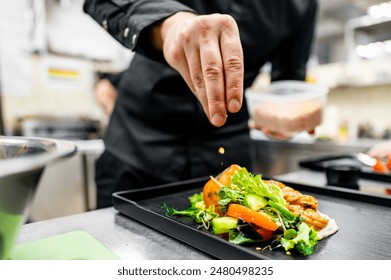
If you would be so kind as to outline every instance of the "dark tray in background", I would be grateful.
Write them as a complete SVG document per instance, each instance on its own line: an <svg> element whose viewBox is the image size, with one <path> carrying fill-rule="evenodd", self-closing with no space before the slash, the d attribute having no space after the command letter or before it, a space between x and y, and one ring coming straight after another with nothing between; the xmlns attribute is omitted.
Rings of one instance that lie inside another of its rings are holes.
<svg viewBox="0 0 391 280"><path fill-rule="evenodd" d="M379 181L391 183L391 174L386 174L374 172L371 167L364 165L357 160L354 155L345 154L347 155L341 155L318 157L299 161L299 166L310 169L316 171L324 171L327 166L334 165L351 165L359 167L361 169L360 174L361 178Z"/></svg>
<svg viewBox="0 0 391 280"><path fill-rule="evenodd" d="M122 214L151 227L208 254L217 259L326 259L391 259L391 199L386 197L364 194L357 191L334 187L319 187L290 183L288 185L307 194L313 195L318 199L320 211L335 219L339 227L339 232L319 242L313 255L306 257L299 255L286 255L282 248L273 250L255 251L261 245L243 246L232 244L204 229L199 229L191 219L186 217L169 217L165 215L165 209L161 208L164 203L178 209L184 209L189 207L188 197L202 190L204 184L208 178L196 179L143 189L118 192L113 195L114 208Z"/></svg>

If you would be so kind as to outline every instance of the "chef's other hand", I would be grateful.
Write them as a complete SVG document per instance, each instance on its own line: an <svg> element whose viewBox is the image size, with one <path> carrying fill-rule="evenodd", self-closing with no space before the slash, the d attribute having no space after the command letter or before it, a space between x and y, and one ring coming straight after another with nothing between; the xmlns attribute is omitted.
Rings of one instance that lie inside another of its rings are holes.
<svg viewBox="0 0 391 280"><path fill-rule="evenodd" d="M379 158L386 157L390 155L391 155L391 140L387 140L389 141L383 141L376 144L368 151L368 153L370 156Z"/></svg>
<svg viewBox="0 0 391 280"><path fill-rule="evenodd" d="M159 25L153 29L153 35L155 46L161 49L168 64L180 73L193 93L199 100L211 124L217 127L224 125L227 117L227 112L234 113L238 112L242 106L243 96L243 78L244 74L243 55L237 24L231 16L222 14L198 15L186 12L179 12L165 20Z"/></svg>
<svg viewBox="0 0 391 280"><path fill-rule="evenodd" d="M117 94L117 92L116 88L112 85L110 81L106 79L102 79L97 82L95 86L94 94L97 101L102 107L107 115L111 115L111 114L113 110Z"/></svg>
<svg viewBox="0 0 391 280"><path fill-rule="evenodd" d="M315 128L322 123L322 108L319 104L308 102L297 105L282 111L275 108L264 105L256 107L253 114L252 119L250 123L250 127L263 131L268 137L280 140L287 140L292 137L296 133L306 131L314 135Z"/></svg>

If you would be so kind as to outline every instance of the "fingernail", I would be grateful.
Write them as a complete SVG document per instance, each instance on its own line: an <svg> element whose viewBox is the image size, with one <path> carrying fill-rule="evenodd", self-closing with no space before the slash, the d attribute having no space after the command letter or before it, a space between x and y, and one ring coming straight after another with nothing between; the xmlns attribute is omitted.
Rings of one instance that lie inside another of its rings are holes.
<svg viewBox="0 0 391 280"><path fill-rule="evenodd" d="M234 98L230 100L228 104L228 110L233 113L238 112L240 109L240 105L241 107L239 100L235 98Z"/></svg>
<svg viewBox="0 0 391 280"><path fill-rule="evenodd" d="M212 124L216 126L220 126L224 124L225 119L222 114L218 113L217 113L213 115L212 120Z"/></svg>

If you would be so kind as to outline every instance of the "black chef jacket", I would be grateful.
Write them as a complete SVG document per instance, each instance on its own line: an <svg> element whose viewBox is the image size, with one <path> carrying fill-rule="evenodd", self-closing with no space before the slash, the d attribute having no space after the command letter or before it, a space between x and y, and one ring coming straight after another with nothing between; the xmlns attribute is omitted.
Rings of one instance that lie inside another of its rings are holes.
<svg viewBox="0 0 391 280"><path fill-rule="evenodd" d="M118 88L118 98L104 138L106 150L97 163L96 178L98 189L98 207L111 205L111 192L129 188L137 188L218 173L234 162L252 169L254 153L251 149L248 125L248 114L245 102L240 112L228 116L226 124L219 128L211 126L200 104L179 74L165 62L162 53L155 51L149 41L148 28L153 24L179 11L187 11L199 14L223 13L231 15L238 24L244 55L244 88L250 87L262 67L267 61L272 63L272 80L301 80L305 79L306 65L310 52L316 18L317 4L316 0L187 0L180 1L166 0L115 0L109 1L87 0L83 9L116 39L125 46L136 52L130 66L122 76ZM218 153L220 147L224 147L225 153Z"/></svg>

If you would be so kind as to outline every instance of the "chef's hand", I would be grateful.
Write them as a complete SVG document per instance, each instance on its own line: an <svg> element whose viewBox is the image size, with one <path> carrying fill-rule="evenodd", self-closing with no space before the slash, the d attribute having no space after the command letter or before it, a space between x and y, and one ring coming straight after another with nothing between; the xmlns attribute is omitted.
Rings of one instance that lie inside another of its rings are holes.
<svg viewBox="0 0 391 280"><path fill-rule="evenodd" d="M391 155L391 141L389 140L387 141L383 141L376 144L368 151L368 153L370 156L379 158L386 157L390 155Z"/></svg>
<svg viewBox="0 0 391 280"><path fill-rule="evenodd" d="M261 130L267 137L272 139L279 140L283 141L288 140L292 137L294 133L280 132L272 130L262 127L257 127L253 121L251 121L250 124L250 128ZM306 131L311 135L314 135L315 133L315 128L311 129Z"/></svg>
<svg viewBox="0 0 391 280"><path fill-rule="evenodd" d="M218 127L225 124L227 116L227 112L234 113L238 112L242 106L243 96L243 80L244 70L242 49L237 24L231 16L219 14L205 15L197 15L186 12L179 12L163 21L152 30L152 34L156 49L162 49L165 58L169 65L178 71L182 76L193 93L199 100L211 124Z"/></svg>
<svg viewBox="0 0 391 280"><path fill-rule="evenodd" d="M112 85L110 81L106 79L102 79L97 82L95 86L94 94L97 101L102 107L107 115L111 115L111 114L113 110L117 94L117 92L116 88Z"/></svg>
<svg viewBox="0 0 391 280"><path fill-rule="evenodd" d="M263 131L265 135L271 138L281 140L287 140L292 137L296 133L306 131L313 135L316 128L322 121L322 108L320 104L312 102L304 102L299 104L294 104L290 107L282 111L274 106L269 106L264 104L254 107L252 119L250 122L250 127Z"/></svg>

